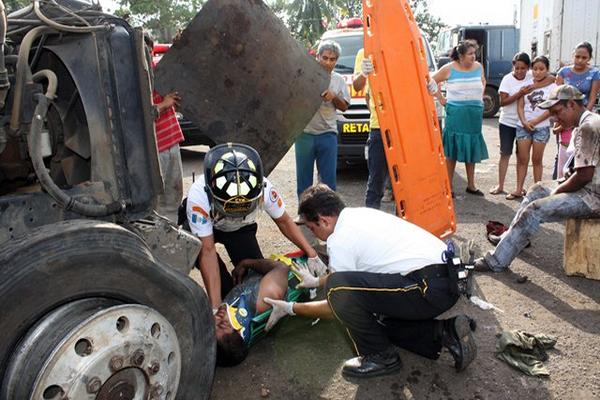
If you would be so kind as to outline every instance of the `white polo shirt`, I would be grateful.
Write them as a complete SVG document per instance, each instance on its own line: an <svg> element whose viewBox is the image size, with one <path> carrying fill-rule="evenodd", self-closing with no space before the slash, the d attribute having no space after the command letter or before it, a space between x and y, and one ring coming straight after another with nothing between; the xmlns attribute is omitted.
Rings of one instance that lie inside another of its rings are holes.
<svg viewBox="0 0 600 400"><path fill-rule="evenodd" d="M229 217L219 218L215 221L205 188L205 179L203 174L191 185L188 195L186 212L191 231L195 235L199 237L206 237L213 234L213 227L224 232L231 232L239 229L242 227L255 223L259 210L264 209L271 218L276 219L282 216L285 211L285 204L282 198L267 178L264 178L265 187L263 191L263 197L259 206L250 214L242 218L231 218Z"/></svg>
<svg viewBox="0 0 600 400"><path fill-rule="evenodd" d="M442 254L447 248L446 244L438 238L420 227L395 216L370 208L345 208L339 215L334 231L327 240L327 246L329 258L329 267L333 272L350 271L357 271L379 273L399 273L404 275L429 265L443 263Z"/></svg>

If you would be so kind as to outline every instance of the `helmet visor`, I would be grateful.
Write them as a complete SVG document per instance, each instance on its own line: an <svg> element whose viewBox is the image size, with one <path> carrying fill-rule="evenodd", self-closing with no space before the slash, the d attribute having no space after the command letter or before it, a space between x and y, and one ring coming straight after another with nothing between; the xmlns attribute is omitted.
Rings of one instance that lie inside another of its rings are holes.
<svg viewBox="0 0 600 400"><path fill-rule="evenodd" d="M263 194L261 189L259 194L252 198L240 195L225 199L218 197L213 194L214 204L216 211L226 216L236 218L245 217L254 211L257 207Z"/></svg>

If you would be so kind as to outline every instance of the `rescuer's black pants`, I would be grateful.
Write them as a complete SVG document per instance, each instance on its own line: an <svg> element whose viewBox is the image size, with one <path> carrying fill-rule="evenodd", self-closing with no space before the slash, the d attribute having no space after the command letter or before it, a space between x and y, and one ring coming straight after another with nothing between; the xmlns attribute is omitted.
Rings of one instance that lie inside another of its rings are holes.
<svg viewBox="0 0 600 400"><path fill-rule="evenodd" d="M392 344L428 358L438 359L442 345L442 321L433 319L451 308L456 302L459 296L452 293L448 276L448 268L446 264L435 264L406 275L359 272L335 272L328 277L326 287L327 298L336 318L345 326L358 354L363 355L384 351Z"/></svg>
<svg viewBox="0 0 600 400"><path fill-rule="evenodd" d="M234 266L244 259L260 259L264 258L260 248L256 237L257 229L257 224L255 223L244 227L232 232L223 232L213 228L214 242L223 244ZM221 295L224 299L226 295L233 287L233 279L221 257L218 255L218 260L220 272L221 286Z"/></svg>

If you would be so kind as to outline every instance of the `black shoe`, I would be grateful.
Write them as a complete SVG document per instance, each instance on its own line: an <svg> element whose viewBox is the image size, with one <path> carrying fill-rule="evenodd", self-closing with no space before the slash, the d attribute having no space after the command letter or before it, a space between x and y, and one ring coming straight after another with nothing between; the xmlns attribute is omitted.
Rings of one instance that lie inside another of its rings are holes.
<svg viewBox="0 0 600 400"><path fill-rule="evenodd" d="M477 348L472 333L476 328L476 322L465 315L461 315L444 321L442 341L442 345L449 350L455 362L455 367L457 371L462 371L475 359L477 352Z"/></svg>
<svg viewBox="0 0 600 400"><path fill-rule="evenodd" d="M471 189L467 187L465 191L467 191L465 192L472 195L484 197L484 193L481 190L477 189Z"/></svg>
<svg viewBox="0 0 600 400"><path fill-rule="evenodd" d="M474 266L473 270L477 272L493 272L491 268L489 266L486 260L482 257L475 260L473 266Z"/></svg>
<svg viewBox="0 0 600 400"><path fill-rule="evenodd" d="M348 377L359 378L366 378L385 375L393 373L397 371L401 368L401 361L399 355L395 349L391 349L383 352L375 353L353 358L345 362L342 370L342 374Z"/></svg>

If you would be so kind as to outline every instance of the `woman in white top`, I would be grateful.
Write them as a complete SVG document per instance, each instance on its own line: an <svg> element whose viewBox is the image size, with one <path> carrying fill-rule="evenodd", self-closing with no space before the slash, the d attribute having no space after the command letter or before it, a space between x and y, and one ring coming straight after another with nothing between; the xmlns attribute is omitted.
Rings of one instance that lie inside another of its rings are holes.
<svg viewBox="0 0 600 400"><path fill-rule="evenodd" d="M529 55L523 51L515 54L512 61L513 68L512 72L504 76L499 87L499 91L501 106L499 121L500 153L500 158L498 168L498 184L489 191L490 194L496 195L504 193L504 186L506 174L510 158L512 154L516 136L516 130L519 119L517 111L517 104L518 100L536 88L542 87L554 82L554 77L549 75L546 80L540 82L534 83L530 69L531 61Z"/></svg>
<svg viewBox="0 0 600 400"><path fill-rule="evenodd" d="M504 183L509 162L512 153L516 135L516 129L518 121L517 105L517 101L526 94L530 93L533 88L533 79L529 70L531 62L529 55L523 52L518 52L512 59L513 71L503 77L499 87L499 91L501 107L499 121L500 153L500 158L498 168L498 184L488 192L491 194L496 195L504 192Z"/></svg>
<svg viewBox="0 0 600 400"><path fill-rule="evenodd" d="M543 169L542 163L544 150L550 136L550 129L549 112L538 107L548 96L557 84L551 83L542 87L536 88L518 100L517 109L519 119L516 130L517 146L517 186L514 192L506 196L507 200L520 199L524 194L523 187L529 163L530 157L533 165L533 171L534 183L541 181ZM549 60L544 56L539 56L534 59L532 63L533 82L540 83L546 81L549 74Z"/></svg>

